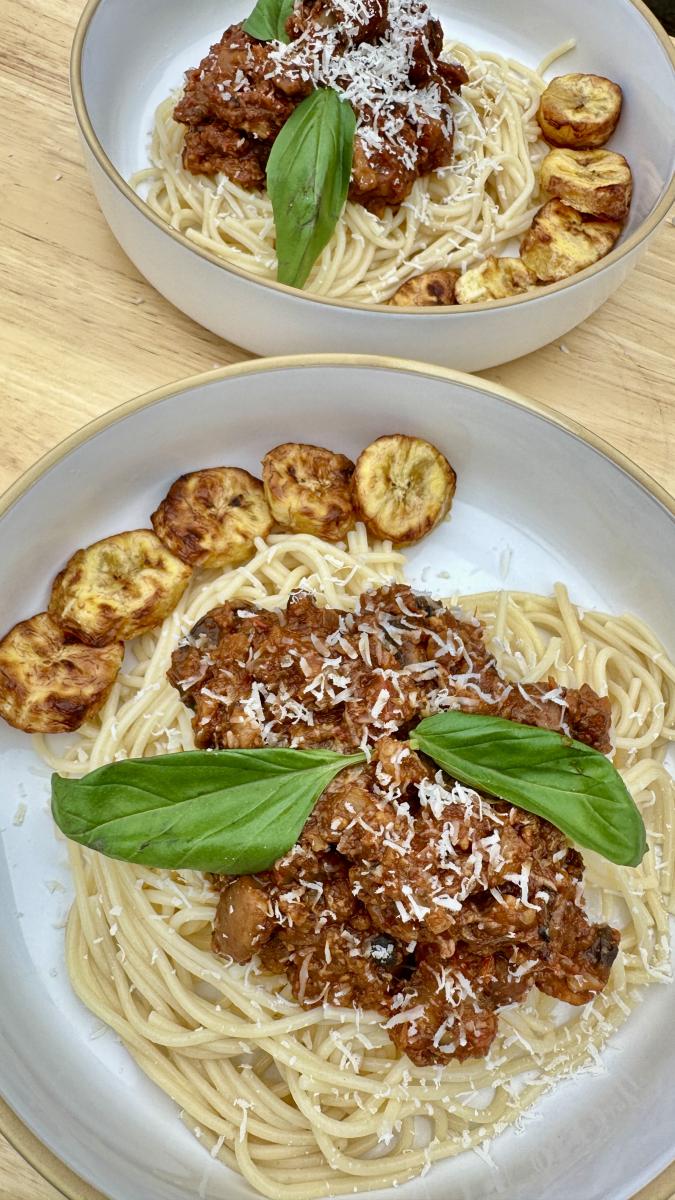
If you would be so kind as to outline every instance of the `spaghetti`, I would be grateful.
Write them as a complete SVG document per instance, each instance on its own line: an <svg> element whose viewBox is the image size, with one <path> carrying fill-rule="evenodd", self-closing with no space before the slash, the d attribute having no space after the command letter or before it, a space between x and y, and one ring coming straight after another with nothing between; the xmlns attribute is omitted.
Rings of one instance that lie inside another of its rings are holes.
<svg viewBox="0 0 675 1200"><path fill-rule="evenodd" d="M444 47L447 58L463 63L470 81L453 100L455 134L453 163L416 180L409 198L396 210L388 208L381 219L358 204L348 202L334 234L316 262L305 288L313 294L364 303L385 302L409 277L441 267L465 267L499 251L528 228L538 207L538 167L548 151L535 118L544 84L542 74L496 54L478 53L463 44L450 42ZM176 95L165 100L157 110L150 154L152 166L137 173L131 181L155 213L197 245L262 281L276 278L275 232L271 201L265 193L247 192L223 174L212 178L191 175L182 165L184 128L172 119ZM546 59L545 68L574 45L569 42Z"/></svg>
<svg viewBox="0 0 675 1200"><path fill-rule="evenodd" d="M592 1064L613 1030L625 1021L645 985L669 977L668 913L675 911L672 784L664 763L668 743L675 735L675 668L651 632L637 619L579 611L559 584L552 599L517 592L464 597L462 606L482 619L501 670L515 681L532 682L553 677L564 686L588 683L612 702L616 764L645 816L651 847L640 868L628 871L585 853L588 906L623 929L621 947L608 987L583 1009L570 1009L535 991L525 1003L500 1012L498 1036L486 1059L417 1068L396 1052L377 1014L327 1006L304 1010L292 1000L287 980L214 958L209 946L217 896L205 878L194 872L162 871L115 862L70 844L76 898L67 929L67 961L73 987L85 1004L118 1033L141 1068L181 1106L183 1119L212 1152L270 1200L301 1200L373 1190L424 1174L433 1162L483 1145L518 1119L555 1080ZM101 715L86 727L67 753L57 758L43 737L38 747L53 768L72 777L117 758L193 748L190 717L165 675L177 641L215 604L234 599L271 608L284 606L294 588L314 588L330 606L349 610L362 590L402 576L403 558L386 543L370 545L360 525L340 548L307 535L273 535L245 567L195 578L180 604L158 632L135 642L136 660L118 680Z"/></svg>

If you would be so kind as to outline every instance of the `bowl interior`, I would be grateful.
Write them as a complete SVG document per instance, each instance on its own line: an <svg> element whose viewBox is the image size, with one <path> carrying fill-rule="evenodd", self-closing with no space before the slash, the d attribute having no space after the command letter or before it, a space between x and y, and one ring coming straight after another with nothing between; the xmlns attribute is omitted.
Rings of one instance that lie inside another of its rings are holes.
<svg viewBox="0 0 675 1200"><path fill-rule="evenodd" d="M294 438L322 443L353 456L374 437L394 429L429 437L445 451L458 472L459 487L451 518L408 555L410 579L439 595L503 586L546 591L561 578L581 605L636 611L666 642L671 636L672 563L675 559L675 528L670 514L641 484L581 438L467 377L360 360L304 365L282 362L255 364L192 384L128 413L66 451L0 519L0 551L4 578L0 629L44 607L51 579L75 548L122 529L143 526L173 479L184 470L226 462L258 471L260 458L274 443ZM175 1106L138 1071L115 1037L84 1009L70 991L63 960L63 921L71 894L64 844L55 837L48 813L49 778L26 736L0 726L0 829L4 853L0 854L0 1092L40 1138L75 1170L114 1200L244 1199L249 1189L206 1153L180 1123ZM605 1053L599 1070L562 1084L536 1111L539 1119L503 1136L491 1149L497 1172L472 1153L438 1167L423 1180L400 1188L401 1196L439 1200L496 1200L500 1197L557 1200L625 1200L666 1165L672 1154L675 1123L675 1043L672 1037L672 988L656 987ZM15 821L21 805L27 806L23 824Z"/></svg>
<svg viewBox="0 0 675 1200"><path fill-rule="evenodd" d="M552 66L547 76L580 70L605 75L620 83L626 95L621 124L609 145L627 156L635 177L634 201L623 239L635 232L663 197L675 170L675 72L659 36L631 0L566 0L564 5L552 0L432 0L431 9L440 17L447 37L462 40L481 50L492 50L536 67L551 51L574 37L577 47ZM83 48L82 79L85 101L96 134L116 170L125 180L147 164L149 137L157 104L182 82L184 70L195 65L228 25L247 16L254 3L207 0L143 0L100 0L91 20Z"/></svg>

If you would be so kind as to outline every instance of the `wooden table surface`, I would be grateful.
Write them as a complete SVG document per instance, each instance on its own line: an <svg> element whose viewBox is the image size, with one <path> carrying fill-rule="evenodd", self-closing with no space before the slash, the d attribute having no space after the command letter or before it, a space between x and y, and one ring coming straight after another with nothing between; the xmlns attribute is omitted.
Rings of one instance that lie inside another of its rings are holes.
<svg viewBox="0 0 675 1200"><path fill-rule="evenodd" d="M68 95L68 53L82 0L0 0L3 32L0 56L0 108L6 115L2 138L5 161L0 188L0 373L0 490L7 486L42 453L85 422L134 395L190 374L251 356L194 325L147 285L113 240L96 205L83 165ZM556 344L485 375L578 420L624 452L672 492L675 483L675 232L672 217L659 233L638 271L597 315ZM0 1138L0 1200L57 1200L57 1194ZM675 1183L673 1176L650 1193L650 1200L667 1200Z"/></svg>

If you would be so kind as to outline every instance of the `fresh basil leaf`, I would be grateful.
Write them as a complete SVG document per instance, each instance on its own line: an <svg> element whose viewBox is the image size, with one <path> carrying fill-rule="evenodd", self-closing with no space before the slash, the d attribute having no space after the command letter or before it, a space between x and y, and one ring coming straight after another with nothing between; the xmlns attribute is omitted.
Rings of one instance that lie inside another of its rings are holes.
<svg viewBox="0 0 675 1200"><path fill-rule="evenodd" d="M57 825L67 837L107 856L150 866L241 874L265 870L295 844L314 805L331 780L348 765L364 762L364 754L344 755L327 751L267 748L254 750L195 751L119 762L101 767L79 780L52 776L52 812Z"/></svg>
<svg viewBox="0 0 675 1200"><path fill-rule="evenodd" d="M646 835L643 820L620 775L605 756L590 747L551 731L498 718L451 711L423 719L410 738L411 744L432 759L458 781L514 804L549 821L577 844L593 850L615 864L638 866L646 851Z"/></svg>
<svg viewBox="0 0 675 1200"><path fill-rule="evenodd" d="M314 91L295 109L274 142L267 166L267 186L274 212L278 266L277 280L300 289L304 285L318 256L330 239L344 207L350 182L356 118L350 104L341 100L332 88L322 88Z"/></svg>
<svg viewBox="0 0 675 1200"><path fill-rule="evenodd" d="M262 41L271 41L276 40L286 43L290 40L285 30L286 21L293 11L294 5L294 0L258 0L251 14L243 23L243 28L246 33L255 38Z"/></svg>

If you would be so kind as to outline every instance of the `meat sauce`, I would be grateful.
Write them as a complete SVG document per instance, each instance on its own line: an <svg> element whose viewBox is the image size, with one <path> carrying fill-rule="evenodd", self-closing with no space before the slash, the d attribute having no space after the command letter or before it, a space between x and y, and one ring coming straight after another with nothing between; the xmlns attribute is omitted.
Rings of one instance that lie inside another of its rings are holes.
<svg viewBox="0 0 675 1200"><path fill-rule="evenodd" d="M469 79L462 65L442 61L443 29L420 0L305 0L297 5L285 25L290 45L256 40L239 25L230 26L197 67L187 73L184 93L173 114L186 128L183 156L184 168L197 175L223 173L248 191L265 188L265 167L274 141L296 106L318 86L332 86L353 105L357 119L349 197L380 216L387 205L397 206L408 196L417 177L451 162L453 145L452 96Z"/></svg>
<svg viewBox="0 0 675 1200"><path fill-rule="evenodd" d="M342 771L321 797L297 844L269 870L255 877L216 877L220 893L213 938L214 952L245 963L257 954L265 971L286 975L298 1002L374 1009L382 1014L391 1040L419 1066L485 1055L495 1035L498 1008L523 999L532 987L573 1004L585 1004L605 986L620 942L617 930L589 922L582 908L583 861L558 830L544 820L458 784L410 748L405 735L424 716L453 707L562 731L604 752L609 749L610 704L585 686L578 690L558 688L553 681L521 688L503 679L486 647L480 623L397 584L365 594L353 614L322 608L308 592L294 593L284 613L226 604L212 610L174 653L169 678L192 709L196 744L201 747L319 746L341 751L367 750L368 763Z"/></svg>

